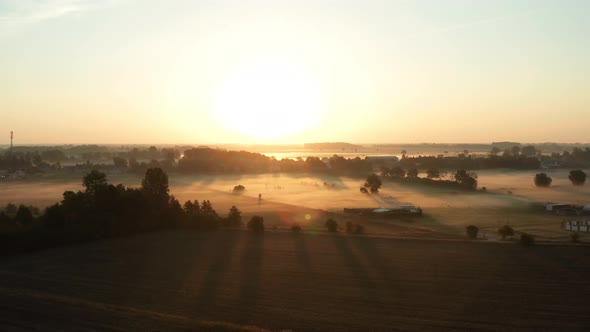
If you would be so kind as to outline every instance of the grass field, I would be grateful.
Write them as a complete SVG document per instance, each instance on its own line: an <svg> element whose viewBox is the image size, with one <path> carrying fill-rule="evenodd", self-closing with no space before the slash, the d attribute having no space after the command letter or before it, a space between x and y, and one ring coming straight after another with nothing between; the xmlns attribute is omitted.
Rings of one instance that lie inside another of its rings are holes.
<svg viewBox="0 0 590 332"><path fill-rule="evenodd" d="M0 326L2 330L26 331L37 330L165 331L172 330L251 331L256 329L242 326L255 326L272 330L315 331L446 331L469 330L494 331L587 331L590 325L587 309L590 304L590 273L589 246L539 246L527 248L511 244L456 241L404 240L338 235L320 235L273 232L257 235L242 231L220 231L209 233L175 232L148 234L43 251L35 254L0 258Z"/></svg>
<svg viewBox="0 0 590 332"><path fill-rule="evenodd" d="M568 170L552 170L547 173L555 180L550 188L536 188L533 183L534 171L493 170L479 172L479 187L487 187L487 192L468 193L436 188L415 186L405 186L389 182L384 183L379 195L364 195L358 192L363 180L341 177L301 174L278 175L268 174L256 175L186 176L174 174L170 176L171 193L181 201L209 199L219 214L224 215L233 204L243 211L246 220L255 214L264 215L266 226L285 228L296 222L310 232L324 230L323 224L327 217L334 217L342 225L347 221L363 223L367 233L375 235L403 237L456 238L463 237L466 224L475 224L489 240L496 240L496 227L508 223L518 231L533 233L540 241L568 241L568 233L560 228L564 218L531 209L530 203L547 201L578 204L590 204L590 185L576 187L571 185L567 179ZM13 202L45 206L60 200L64 190L81 190L80 174L67 177L45 178L0 183L0 205ZM409 221L370 219L365 219L343 214L342 209L346 207L389 207L400 203L410 203L423 207L425 217ZM109 175L110 182L139 187L142 177L135 175ZM247 190L241 195L232 194L231 189L238 184L244 185ZM581 241L590 241L590 235L582 234ZM262 194L262 202L258 201L258 193Z"/></svg>

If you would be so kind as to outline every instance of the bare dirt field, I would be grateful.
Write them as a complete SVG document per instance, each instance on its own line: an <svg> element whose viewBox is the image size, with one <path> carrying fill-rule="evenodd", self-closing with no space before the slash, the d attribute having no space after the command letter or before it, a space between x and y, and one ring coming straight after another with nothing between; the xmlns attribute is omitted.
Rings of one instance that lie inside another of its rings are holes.
<svg viewBox="0 0 590 332"><path fill-rule="evenodd" d="M567 218L532 209L531 202L556 202L582 205L590 203L590 185L573 187L567 178L569 170L552 170L547 172L554 180L550 188L534 187L533 179L535 171L494 170L479 172L479 187L487 187L487 192L467 192L420 186L405 186L385 181L379 195L365 195L358 192L363 180L325 175L293 174L231 175L215 176L189 176L174 174L170 176L171 193L183 202L189 199L210 200L219 214L224 215L233 204L243 211L246 220L255 214L264 216L267 227L287 228L294 223L300 224L308 231L323 231L326 218L333 217L342 225L347 221L363 223L368 234L405 237L456 238L464 236L465 225L474 224L481 228L480 235L496 241L496 228L504 224L510 224L519 232L533 233L539 241L569 241L568 233L561 228L561 222ZM31 204L43 207L59 201L64 190L81 190L80 174L0 183L0 206L10 202ZM342 209L348 207L388 207L408 202L424 209L424 217L410 220L367 219L343 214ZM136 175L109 175L109 182L135 186L140 186L141 177ZM245 185L246 190L242 195L231 194L232 187L239 184ZM582 234L581 241L590 241L590 235ZM258 194L262 194L262 200L258 201Z"/></svg>
<svg viewBox="0 0 590 332"><path fill-rule="evenodd" d="M0 258L0 329L7 331L54 330L149 331L191 330L236 331L241 329L227 323L256 326L271 330L316 331L443 331L471 330L494 331L587 331L590 327L590 318L587 309L590 304L590 272L589 247L560 245L526 247L500 243L429 240L402 240L338 235L320 235L273 232L257 235L242 231L223 231L200 233L174 231L148 234L49 250L32 254ZM208 323L201 320L226 322Z"/></svg>

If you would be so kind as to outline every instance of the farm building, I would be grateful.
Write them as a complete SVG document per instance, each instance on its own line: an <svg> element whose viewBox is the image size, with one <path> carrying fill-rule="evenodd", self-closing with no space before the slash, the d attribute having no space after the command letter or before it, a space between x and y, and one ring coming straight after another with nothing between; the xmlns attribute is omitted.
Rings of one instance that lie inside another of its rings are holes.
<svg viewBox="0 0 590 332"><path fill-rule="evenodd" d="M572 220L564 222L564 229L569 231L580 232L590 232L590 220Z"/></svg>
<svg viewBox="0 0 590 332"><path fill-rule="evenodd" d="M344 212L347 213L362 215L371 216L396 217L397 216L418 216L422 215L422 209L413 205L406 204L394 207L378 208L344 208Z"/></svg>

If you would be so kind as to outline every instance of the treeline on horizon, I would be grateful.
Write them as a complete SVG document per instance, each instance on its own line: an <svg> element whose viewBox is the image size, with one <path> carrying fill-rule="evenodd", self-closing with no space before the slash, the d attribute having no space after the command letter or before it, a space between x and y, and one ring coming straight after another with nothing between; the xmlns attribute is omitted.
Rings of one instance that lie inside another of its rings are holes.
<svg viewBox="0 0 590 332"><path fill-rule="evenodd" d="M197 201L186 201L183 205L169 192L168 175L161 168L150 168L146 172L140 187L127 187L121 184L116 185L108 183L106 174L95 169L83 177L82 182L84 189L76 192L64 191L62 201L46 208L41 215L35 208L21 205L17 208L14 204L8 204L5 209L0 209L0 255L24 252L67 244L128 235L159 230L185 228L201 231L216 229L220 227L242 227L242 215L237 207L233 206L225 217L219 216L209 200Z"/></svg>
<svg viewBox="0 0 590 332"><path fill-rule="evenodd" d="M219 174L232 174L282 172L287 173L307 172L362 177L380 167L383 161L368 157L345 158L336 154L328 158L311 157L292 159L277 159L253 152L216 149L206 147L192 148L182 151L175 148L158 148L152 146L145 149L134 148L128 151L110 152L100 150L95 152L84 150L84 156L104 159L107 154L112 158L110 163L96 164L88 160L79 164L62 166L60 161L69 161L68 157L58 150L32 151L11 153L7 151L0 155L0 170L19 169L31 174L68 169L88 170L98 168L106 170L115 169L143 174L148 168L161 168L168 172ZM405 169L417 168L423 170L434 168L446 170L456 169L475 170L500 168L523 169L539 169L545 164L556 164L560 167L581 168L590 167L590 148L574 148L572 152L565 151L561 153L543 154L532 145L521 147L516 145L511 148L501 149L495 146L486 156L471 154L466 150L456 156L433 155L423 156L408 156L405 150L401 151L402 155L399 166Z"/></svg>

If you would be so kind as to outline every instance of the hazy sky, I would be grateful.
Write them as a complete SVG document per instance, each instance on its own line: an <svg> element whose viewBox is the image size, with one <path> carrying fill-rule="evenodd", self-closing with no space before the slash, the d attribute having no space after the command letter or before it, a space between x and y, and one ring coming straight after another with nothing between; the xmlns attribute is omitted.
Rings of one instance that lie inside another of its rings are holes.
<svg viewBox="0 0 590 332"><path fill-rule="evenodd" d="M18 143L296 143L316 141L381 142L485 142L505 140L528 141L590 142L590 1L494 0L432 1L271 0L267 1L29 0L0 0L0 134L0 144L7 144L10 130L14 130Z"/></svg>

